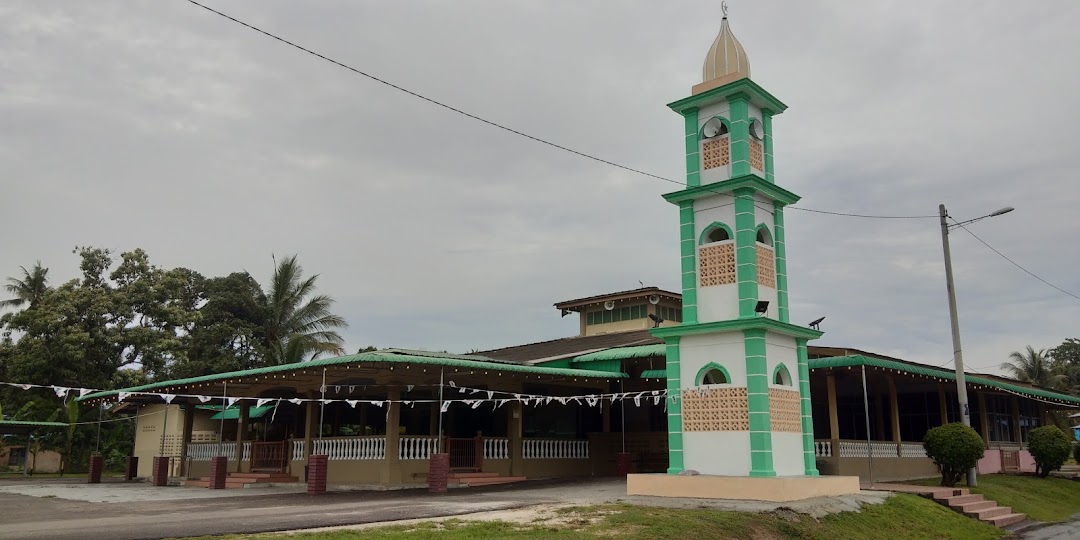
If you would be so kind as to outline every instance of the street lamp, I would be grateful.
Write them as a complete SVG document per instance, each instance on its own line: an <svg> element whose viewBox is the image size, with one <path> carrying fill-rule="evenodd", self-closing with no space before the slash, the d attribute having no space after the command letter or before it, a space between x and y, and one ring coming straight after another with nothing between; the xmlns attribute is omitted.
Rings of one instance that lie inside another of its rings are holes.
<svg viewBox="0 0 1080 540"><path fill-rule="evenodd" d="M990 217L996 217L1014 211L1014 207L1006 207L980 217L949 225L947 212L945 207L942 203L939 207L939 213L943 247L951 325L952 339L954 350L954 362L958 401L962 423L966 426L971 427L970 416L960 336L949 240L949 230ZM967 476L968 485L973 487L977 485L976 474L976 468L968 469Z"/></svg>

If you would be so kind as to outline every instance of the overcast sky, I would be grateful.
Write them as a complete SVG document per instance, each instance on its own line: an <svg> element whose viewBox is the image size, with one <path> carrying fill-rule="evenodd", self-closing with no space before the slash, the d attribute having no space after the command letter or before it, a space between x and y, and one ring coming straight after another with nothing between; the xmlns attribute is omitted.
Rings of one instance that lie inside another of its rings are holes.
<svg viewBox="0 0 1080 540"><path fill-rule="evenodd" d="M75 245L147 250L157 265L190 267L210 277L244 269L265 283L272 268L271 255L296 254L351 326L345 333L349 351L371 344L462 352L574 335L578 321L558 316L555 301L648 285L678 290L677 211L659 197L677 186L606 166L499 131L326 63L180 0L132 2L26 0L0 3L0 277L42 260L56 284L76 276ZM731 1L731 27L750 57L753 79L791 107L774 121L776 182L804 197L799 207L866 214L932 215L942 202L961 220L1011 204L1016 212L971 226L975 233L1035 273L1079 295L1077 107L1080 3L1070 0L1028 3ZM209 5L409 89L549 140L672 179L685 179L681 118L664 105L688 95L721 21L718 1L411 1L407 2L208 0ZM868 220L789 211L786 216L793 323L826 316L821 344L859 348L932 364L946 364L952 354L937 220ZM1080 303L1020 272L960 230L951 236L966 360L972 369L992 372L1014 349L1054 346L1079 334Z"/></svg>

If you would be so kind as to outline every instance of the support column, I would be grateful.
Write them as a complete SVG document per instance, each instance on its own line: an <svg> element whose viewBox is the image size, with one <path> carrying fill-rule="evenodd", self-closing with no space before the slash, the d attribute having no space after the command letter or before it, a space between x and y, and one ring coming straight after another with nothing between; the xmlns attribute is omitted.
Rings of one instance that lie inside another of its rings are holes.
<svg viewBox="0 0 1080 540"><path fill-rule="evenodd" d="M739 318L753 318L757 316L755 309L758 299L756 231L754 196L754 190L750 188L739 188L734 191L736 276L738 295Z"/></svg>
<svg viewBox="0 0 1080 540"><path fill-rule="evenodd" d="M666 472L671 475L679 474L684 468L682 403L681 388L681 369L679 341L678 337L666 338L666 367L667 387L669 395L677 395L678 399L673 403L669 399L668 406L668 427L669 467Z"/></svg>
<svg viewBox="0 0 1080 540"><path fill-rule="evenodd" d="M700 185L700 163L698 129L698 109L694 106L683 111L684 119L685 143L686 169L687 178L686 187L696 187Z"/></svg>
<svg viewBox="0 0 1080 540"><path fill-rule="evenodd" d="M898 402L896 387L894 378L886 373L889 396L890 408L890 426L892 434L892 439L895 444L894 450L898 458L900 455L900 444L902 440L900 425Z"/></svg>
<svg viewBox="0 0 1080 540"><path fill-rule="evenodd" d="M88 484L100 484L101 480L103 464L103 457L100 455L92 455L90 459L88 475ZM128 470L130 470L129 466Z"/></svg>
<svg viewBox="0 0 1080 540"><path fill-rule="evenodd" d="M875 407L875 426L877 434L877 437L870 437L874 439L884 440L885 426L885 409L882 394L876 393L873 396Z"/></svg>
<svg viewBox="0 0 1080 540"><path fill-rule="evenodd" d="M227 473L228 466L227 457L223 456L216 456L211 458L209 482L207 487L210 489L226 489Z"/></svg>
<svg viewBox="0 0 1080 540"><path fill-rule="evenodd" d="M831 448L831 452L834 457L839 456L839 426L836 387L836 375L834 370L830 369L827 374L827 387Z"/></svg>
<svg viewBox="0 0 1080 540"><path fill-rule="evenodd" d="M982 391L978 393L978 398L980 422L983 440L986 447L989 448L989 425L987 412L985 402L985 395Z"/></svg>
<svg viewBox="0 0 1080 540"><path fill-rule="evenodd" d="M731 174L732 178L751 174L749 139L749 125L750 121L748 104L749 96L742 93L728 96L730 111Z"/></svg>
<svg viewBox="0 0 1080 540"><path fill-rule="evenodd" d="M305 401L305 431L304 442L303 459L306 464L309 460L307 459L313 454L313 437L317 428L317 418L318 414L316 402L310 401Z"/></svg>
<svg viewBox="0 0 1080 540"><path fill-rule="evenodd" d="M766 356L765 329L748 329L743 331L748 394L751 464L750 477L772 477L776 475L773 467L771 418L768 389L769 376Z"/></svg>
<svg viewBox="0 0 1080 540"><path fill-rule="evenodd" d="M522 454L523 414L523 409L521 401L510 401L509 408L507 433L509 447L510 469L510 476L524 476L524 471Z"/></svg>
<svg viewBox="0 0 1080 540"><path fill-rule="evenodd" d="M236 403L239 408L239 416L237 430L235 455L236 461L235 472L243 472L243 444L248 429L249 417L249 408L245 400L241 400Z"/></svg>
<svg viewBox="0 0 1080 540"><path fill-rule="evenodd" d="M693 201L679 201L680 231L680 266L683 297L682 313L683 317L683 324L694 324L698 322L697 311L697 242L695 235L695 218L693 208ZM649 305L650 313L655 314L655 306Z"/></svg>
<svg viewBox="0 0 1080 540"><path fill-rule="evenodd" d="M385 456L386 466L382 472L382 480L384 484L391 485L399 483L401 479L399 458L400 446L400 389L394 387L387 390L387 405L388 409L386 425L386 445Z"/></svg>
<svg viewBox="0 0 1080 540"><path fill-rule="evenodd" d="M195 404L189 401L184 404L183 408L184 420L180 452L180 458L181 462L180 467L182 477L187 479L190 475L190 464L188 458L188 452L189 446L192 436L195 413L194 414Z"/></svg>
<svg viewBox="0 0 1080 540"><path fill-rule="evenodd" d="M787 283L785 234L783 209L785 204L778 202L774 202L774 238L775 264L778 312L778 319L782 322L789 322L789 313ZM771 134L766 124L766 148L768 148ZM771 161L771 157L767 154L766 159ZM771 164L767 163L766 167L771 168ZM772 173L767 173L770 178Z"/></svg>
<svg viewBox="0 0 1080 540"><path fill-rule="evenodd" d="M1012 407L1012 414L1014 429L1014 439L1019 447L1023 448L1022 433L1020 422L1020 417L1019 398L1016 396L1010 396L1010 399Z"/></svg>
<svg viewBox="0 0 1080 540"><path fill-rule="evenodd" d="M938 384L939 402L941 422L941 426L949 423L947 396L945 389L944 384L940 383Z"/></svg>
<svg viewBox="0 0 1080 540"><path fill-rule="evenodd" d="M775 113L772 109L761 108L762 119L762 126L764 129L764 164L765 179L771 183L775 183L775 178L773 162L773 143L772 118Z"/></svg>
<svg viewBox="0 0 1080 540"><path fill-rule="evenodd" d="M816 465L816 458L814 444L814 434L810 388L810 376L808 362L807 339L796 339L798 364L799 389L800 393L804 459L804 475L809 476L818 476L819 472Z"/></svg>

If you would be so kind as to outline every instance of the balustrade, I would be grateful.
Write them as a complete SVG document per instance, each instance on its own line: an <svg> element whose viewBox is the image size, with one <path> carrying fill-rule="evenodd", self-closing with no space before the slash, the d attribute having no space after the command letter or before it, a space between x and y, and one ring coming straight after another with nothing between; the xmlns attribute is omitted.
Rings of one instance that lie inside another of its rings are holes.
<svg viewBox="0 0 1080 540"><path fill-rule="evenodd" d="M522 459L589 459L589 440L537 439L522 439Z"/></svg>

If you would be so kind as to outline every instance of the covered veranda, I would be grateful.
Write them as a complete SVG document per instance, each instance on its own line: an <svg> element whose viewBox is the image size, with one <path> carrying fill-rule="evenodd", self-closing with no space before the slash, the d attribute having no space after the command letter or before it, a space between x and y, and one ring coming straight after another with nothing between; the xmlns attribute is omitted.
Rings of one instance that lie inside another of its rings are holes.
<svg viewBox="0 0 1080 540"><path fill-rule="evenodd" d="M926 455L922 443L925 433L931 428L960 420L954 373L945 369L866 355L845 355L810 359L812 400L817 464L821 474L854 475L877 481L898 480L938 475L937 468ZM981 474L1001 472L1034 472L1034 462L1026 448L1028 431L1050 422L1048 411L1080 407L1080 399L994 376L966 374L972 427L981 435L987 448L985 456L977 465Z"/></svg>
<svg viewBox="0 0 1080 540"><path fill-rule="evenodd" d="M585 400L581 397L623 392L625 374L616 368L611 370L532 366L491 360L483 357L400 350L388 350L165 382L83 396L81 402L118 401L139 405L140 410L166 409L165 400L185 411L165 412L160 426L166 426L169 414L184 423L180 435L171 440L164 430L138 429L136 446L150 448L154 455L171 457L170 474L193 479L209 473L211 457L226 456L229 472L278 472L302 478L309 455L328 455L327 479L330 484L406 485L424 483L432 453L449 452L452 469L521 477L585 476L615 474L616 433L622 422L611 399ZM524 404L520 397L547 396Z"/></svg>

